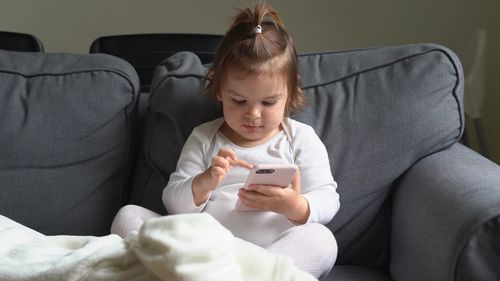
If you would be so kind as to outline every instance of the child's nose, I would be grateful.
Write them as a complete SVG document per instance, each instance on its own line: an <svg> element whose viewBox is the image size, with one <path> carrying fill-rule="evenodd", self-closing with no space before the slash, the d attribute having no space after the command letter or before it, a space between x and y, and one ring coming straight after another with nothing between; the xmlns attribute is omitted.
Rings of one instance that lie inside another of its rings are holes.
<svg viewBox="0 0 500 281"><path fill-rule="evenodd" d="M248 119L256 119L260 117L260 108L259 110L258 106L253 106L249 108L246 115Z"/></svg>

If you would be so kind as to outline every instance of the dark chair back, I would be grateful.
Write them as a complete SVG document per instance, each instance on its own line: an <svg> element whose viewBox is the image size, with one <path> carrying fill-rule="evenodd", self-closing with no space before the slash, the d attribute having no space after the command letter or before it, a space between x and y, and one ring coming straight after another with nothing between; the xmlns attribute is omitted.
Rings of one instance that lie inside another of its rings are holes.
<svg viewBox="0 0 500 281"><path fill-rule="evenodd" d="M0 49L11 51L36 52L44 52L44 48L42 42L36 37L30 34L21 33L13 32L0 31Z"/></svg>
<svg viewBox="0 0 500 281"><path fill-rule="evenodd" d="M136 70L139 76L141 87L141 92L149 92L152 78L153 71L159 63L171 55L180 51L190 51L198 55L203 63L208 63L212 61L219 43L223 37L222 35L201 34L177 34L159 33L157 34L138 34L107 36L97 38L92 44L90 48L90 53L104 53L116 56L124 59L130 63Z"/></svg>

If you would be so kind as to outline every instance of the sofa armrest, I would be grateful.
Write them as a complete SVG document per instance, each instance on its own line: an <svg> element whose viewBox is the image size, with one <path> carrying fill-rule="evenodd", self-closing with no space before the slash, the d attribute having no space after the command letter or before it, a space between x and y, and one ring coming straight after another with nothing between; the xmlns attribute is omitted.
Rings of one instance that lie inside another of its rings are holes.
<svg viewBox="0 0 500 281"><path fill-rule="evenodd" d="M424 158L407 171L396 186L393 201L391 244L391 259L390 270L394 280L500 280L500 207L500 166L490 161L460 144L456 144L447 149Z"/></svg>

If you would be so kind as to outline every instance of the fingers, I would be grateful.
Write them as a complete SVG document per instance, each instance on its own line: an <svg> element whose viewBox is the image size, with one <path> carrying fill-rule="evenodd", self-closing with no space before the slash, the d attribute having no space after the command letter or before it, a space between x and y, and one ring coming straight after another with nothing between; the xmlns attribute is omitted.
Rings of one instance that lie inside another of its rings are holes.
<svg viewBox="0 0 500 281"><path fill-rule="evenodd" d="M238 159L230 161L230 164L234 166L238 166L249 169L253 168L253 165L250 163L244 160L240 159Z"/></svg>
<svg viewBox="0 0 500 281"><path fill-rule="evenodd" d="M262 185L252 184L247 187L247 190L255 192L269 196L274 196L278 191L284 187L279 187L268 185Z"/></svg>
<svg viewBox="0 0 500 281"><path fill-rule="evenodd" d="M295 191L291 186L283 188L282 187L263 185L251 185L247 190L243 188L239 190L238 197L244 205L252 209L269 211L281 214L288 218L293 218L294 221L302 221L301 215L303 212L297 209L301 201L306 201L306 210L308 207L307 202L301 194Z"/></svg>
<svg viewBox="0 0 500 281"><path fill-rule="evenodd" d="M244 190L246 189L240 189L238 196L241 201L244 205L252 208L253 209L264 210L267 203L267 196L254 191Z"/></svg>
<svg viewBox="0 0 500 281"><path fill-rule="evenodd" d="M287 208L284 203L295 191L290 188L285 188L276 186L262 185L251 185L247 190L243 188L239 190L238 196L245 206L249 207L253 209L271 211L281 213L281 209Z"/></svg>
<svg viewBox="0 0 500 281"><path fill-rule="evenodd" d="M300 170L297 170L297 171L291 183L292 189L294 189L296 192L301 193L301 177Z"/></svg>
<svg viewBox="0 0 500 281"><path fill-rule="evenodd" d="M213 166L211 170L211 172L212 176L218 179L220 179L224 177L226 173L226 171L222 168L217 166Z"/></svg>
<svg viewBox="0 0 500 281"><path fill-rule="evenodd" d="M252 164L244 160L238 158L236 154L232 149L228 148L223 148L218 152L217 156L226 159L227 162L232 166L239 166L245 168L250 169L254 166Z"/></svg>
<svg viewBox="0 0 500 281"><path fill-rule="evenodd" d="M236 153L230 148L221 148L218 153L217 155L226 158L232 158L236 159L237 157Z"/></svg>
<svg viewBox="0 0 500 281"><path fill-rule="evenodd" d="M214 156L212 160L212 165L213 167L217 167L223 170L224 172L228 172L230 168L230 164L228 160L224 158L219 156Z"/></svg>
<svg viewBox="0 0 500 281"><path fill-rule="evenodd" d="M212 164L208 171L213 183L218 186L226 176L230 169L234 166L238 166L249 169L253 167L253 165L243 160L237 158L236 153L232 149L228 148L224 148L219 151L217 155L212 158Z"/></svg>

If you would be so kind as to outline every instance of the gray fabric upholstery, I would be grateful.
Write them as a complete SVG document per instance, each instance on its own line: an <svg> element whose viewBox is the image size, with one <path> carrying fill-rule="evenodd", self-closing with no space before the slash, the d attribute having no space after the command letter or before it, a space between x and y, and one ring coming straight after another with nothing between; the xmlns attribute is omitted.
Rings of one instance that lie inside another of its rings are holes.
<svg viewBox="0 0 500 281"><path fill-rule="evenodd" d="M133 119L138 90L137 74L129 64L119 59L104 55L51 54L23 53L0 51L0 213L16 221L45 234L91 234L96 235L109 233L109 225L117 210L125 202L131 163L130 149Z"/></svg>
<svg viewBox="0 0 500 281"><path fill-rule="evenodd" d="M385 273L389 272L391 219L391 198L393 187L400 177L415 163L426 156L446 148L458 141L463 130L463 112L462 108L463 80L461 65L453 52L441 46L429 44L343 51L299 56L301 80L308 104L305 108L292 114L293 118L311 125L324 142L328 150L333 174L339 185L341 204L339 213L328 226L336 236L339 246L338 264L370 266ZM160 201L161 192L176 164L182 145L194 126L222 115L220 109L214 101L200 93L206 69L194 54L185 52L176 54L162 63L154 74L149 113L143 138L142 160L137 170L132 193L131 202L145 206L158 212L166 213Z"/></svg>
<svg viewBox="0 0 500 281"><path fill-rule="evenodd" d="M391 273L396 280L500 280L500 167L460 144L456 144L451 147L422 159L408 171L397 186L394 197L391 248Z"/></svg>
<svg viewBox="0 0 500 281"><path fill-rule="evenodd" d="M339 281L337 280L346 281L389 281L393 280L389 276L378 271L367 267L359 266L353 266L344 265L340 266L334 266L330 274L325 278L320 281Z"/></svg>

